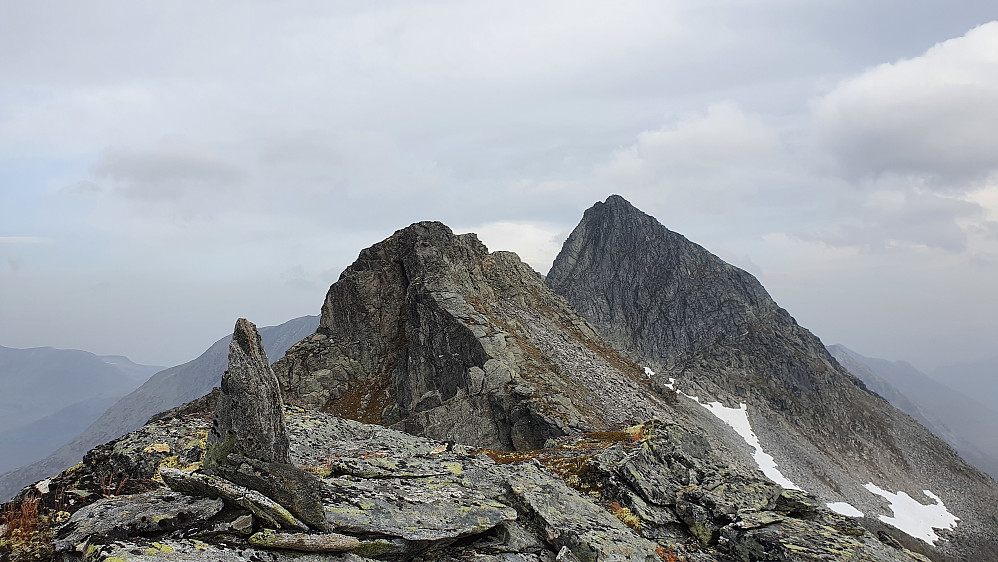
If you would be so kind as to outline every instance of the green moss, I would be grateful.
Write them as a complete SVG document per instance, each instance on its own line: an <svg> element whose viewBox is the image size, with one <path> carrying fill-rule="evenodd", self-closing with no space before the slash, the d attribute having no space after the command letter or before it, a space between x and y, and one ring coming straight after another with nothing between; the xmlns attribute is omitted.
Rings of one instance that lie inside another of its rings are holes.
<svg viewBox="0 0 998 562"><path fill-rule="evenodd" d="M207 469L212 469L218 467L220 463L228 457L228 455L235 451L235 437L229 433L224 442L207 445L203 459L203 466Z"/></svg>
<svg viewBox="0 0 998 562"><path fill-rule="evenodd" d="M459 476L463 474L463 465L459 462L450 461L442 463L445 469L451 473Z"/></svg>
<svg viewBox="0 0 998 562"><path fill-rule="evenodd" d="M362 541L360 545L351 551L354 554L366 558L375 558L380 555L393 548L394 545L385 541L373 540L371 541Z"/></svg>

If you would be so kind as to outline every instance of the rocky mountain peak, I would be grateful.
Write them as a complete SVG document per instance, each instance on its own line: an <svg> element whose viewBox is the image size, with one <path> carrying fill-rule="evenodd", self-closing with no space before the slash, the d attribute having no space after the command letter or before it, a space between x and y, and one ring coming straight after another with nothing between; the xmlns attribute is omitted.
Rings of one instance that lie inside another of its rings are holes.
<svg viewBox="0 0 998 562"><path fill-rule="evenodd" d="M327 291L319 330L273 366L289 401L367 423L380 423L429 437L503 449L541 448L548 438L639 422L655 414L642 369L602 341L591 327L547 287L539 275L510 252L491 252L472 234L456 235L440 222L420 222L395 232L391 237L364 250Z"/></svg>
<svg viewBox="0 0 998 562"><path fill-rule="evenodd" d="M546 278L548 285L564 297L607 338L631 351L642 349L652 352L659 361L675 365L720 340L732 341L744 337L750 326L762 316L782 313L756 279L746 272L727 263L681 235L669 230L654 218L640 211L618 194L586 210L581 221L569 236Z"/></svg>

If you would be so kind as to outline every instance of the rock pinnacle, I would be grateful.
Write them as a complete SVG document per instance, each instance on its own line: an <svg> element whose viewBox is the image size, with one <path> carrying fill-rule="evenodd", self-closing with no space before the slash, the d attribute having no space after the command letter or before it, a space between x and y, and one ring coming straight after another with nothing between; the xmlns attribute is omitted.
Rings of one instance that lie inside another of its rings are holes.
<svg viewBox="0 0 998 562"><path fill-rule="evenodd" d="M249 458L270 462L289 463L289 442L283 412L283 403L277 379L271 368L256 326L243 317L236 322L232 340L229 347L229 361L228 368L222 379L221 391L207 442L207 453L205 457L205 468L211 470L233 453Z"/></svg>

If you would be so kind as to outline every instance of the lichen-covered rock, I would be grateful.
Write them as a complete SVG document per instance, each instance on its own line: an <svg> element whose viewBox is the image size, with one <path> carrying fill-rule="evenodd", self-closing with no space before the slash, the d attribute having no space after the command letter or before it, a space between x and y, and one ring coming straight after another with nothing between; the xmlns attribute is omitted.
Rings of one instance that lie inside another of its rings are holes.
<svg viewBox="0 0 998 562"><path fill-rule="evenodd" d="M325 517L320 499L321 482L316 476L290 464L282 463L272 463L243 457L234 454L229 456L226 463L218 465L216 469L217 474L236 484L259 492L266 497L272 499L285 508L297 518L311 527L320 530L326 527Z"/></svg>
<svg viewBox="0 0 998 562"><path fill-rule="evenodd" d="M279 504L261 493L235 484L217 476L207 474L191 473L169 468L161 468L160 473L163 480L171 489L186 494L214 498L220 498L226 502L249 511L272 527L308 531L308 526Z"/></svg>
<svg viewBox="0 0 998 562"><path fill-rule="evenodd" d="M347 552L361 546L361 541L355 537L334 533L323 533L317 534L280 532L272 530L264 530L249 537L248 541L251 545L264 548L270 548L285 549L308 552Z"/></svg>
<svg viewBox="0 0 998 562"><path fill-rule="evenodd" d="M575 557L584 562L594 562L598 560L614 560L643 562L655 560L656 544L637 535L617 518L585 498L550 473L542 471L529 463L505 467L506 483L510 496L527 520L531 520L545 532L550 543L560 548L567 547Z"/></svg>
<svg viewBox="0 0 998 562"><path fill-rule="evenodd" d="M362 562L367 559L352 553L312 553L287 550L271 550L248 546L241 548L234 548L230 545L216 545L193 539L173 539L151 540L139 538L125 541L118 541L90 551L85 558L74 553L64 553L64 561L79 560L83 562L328 562Z"/></svg>
<svg viewBox="0 0 998 562"><path fill-rule="evenodd" d="M55 544L57 551L66 551L92 538L102 542L134 535L171 531L180 527L206 520L221 511L223 505L221 500L188 496L166 491L157 491L140 494L121 496L102 499L75 512L72 516L57 532Z"/></svg>
<svg viewBox="0 0 998 562"><path fill-rule="evenodd" d="M394 536L408 541L427 542L455 539L488 531L503 522L516 520L517 514L513 508L488 498L460 479L461 463L445 463L438 474L432 476L370 479L330 478L325 480L323 504L327 521L331 528L341 532Z"/></svg>
<svg viewBox="0 0 998 562"><path fill-rule="evenodd" d="M241 317L236 323L229 349L229 366L222 379L221 389L207 442L207 451L204 462L206 469L213 470L217 464L225 462L228 455L233 453L268 462L285 463L289 461L289 443L284 418L283 403L279 385L268 360L259 334L255 325Z"/></svg>

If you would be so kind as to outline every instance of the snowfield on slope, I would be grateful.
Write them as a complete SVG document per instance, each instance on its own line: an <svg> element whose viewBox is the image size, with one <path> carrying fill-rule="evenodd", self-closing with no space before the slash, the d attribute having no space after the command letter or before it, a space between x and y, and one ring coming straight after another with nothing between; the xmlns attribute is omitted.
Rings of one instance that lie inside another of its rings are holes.
<svg viewBox="0 0 998 562"><path fill-rule="evenodd" d="M891 517L880 515L879 519L883 522L894 526L909 535L930 544L934 544L940 537L935 533L935 529L951 529L955 527L959 519L948 511L940 498L927 489L922 492L936 503L922 504L901 490L895 494L882 489L871 482L865 485L866 489L872 493L886 498L890 503L890 508L895 516Z"/></svg>

